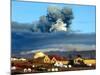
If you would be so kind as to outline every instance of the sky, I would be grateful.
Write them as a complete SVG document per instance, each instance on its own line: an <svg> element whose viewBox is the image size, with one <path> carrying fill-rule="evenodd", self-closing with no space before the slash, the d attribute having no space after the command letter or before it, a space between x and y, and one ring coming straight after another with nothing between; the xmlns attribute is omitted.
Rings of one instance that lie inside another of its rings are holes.
<svg viewBox="0 0 100 75"><path fill-rule="evenodd" d="M95 23L95 19L96 15L95 10L95 6L78 5L66 4L61 4L47 3L31 2L26 2L12 1L12 21L14 21L22 23L31 23L35 21L38 21L40 16L45 15L46 15L47 11L47 7L51 5L56 5L60 7L67 6L71 8L72 8L74 16L74 18L72 22L71 29L74 31L79 31L83 33L90 33L95 32L95 25L96 27Z"/></svg>

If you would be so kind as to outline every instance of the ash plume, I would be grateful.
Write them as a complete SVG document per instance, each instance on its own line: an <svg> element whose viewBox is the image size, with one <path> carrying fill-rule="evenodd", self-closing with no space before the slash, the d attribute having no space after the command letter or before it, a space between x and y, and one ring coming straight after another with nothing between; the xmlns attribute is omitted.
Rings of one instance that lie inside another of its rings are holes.
<svg viewBox="0 0 100 75"><path fill-rule="evenodd" d="M62 19L58 19L56 22L56 24L53 24L50 29L50 32L55 31L53 32L63 31L67 31L66 24L63 23Z"/></svg>
<svg viewBox="0 0 100 75"><path fill-rule="evenodd" d="M57 23L55 22L59 19L61 19L63 23L67 24L66 25L66 28L69 29L72 22L72 20L74 17L73 16L73 12L71 8L65 7L67 6L60 8L62 7L54 6L49 6L47 9L47 14L43 16L40 17L39 23L39 27L41 30L41 31L45 32L49 32L51 27L53 27L51 26Z"/></svg>
<svg viewBox="0 0 100 75"><path fill-rule="evenodd" d="M48 6L47 10L47 14L40 16L39 20L35 22L31 23L24 23L12 22L12 30L26 31L33 32L51 32L53 31L49 31L53 28L51 27L55 27L54 25L57 23L57 20L61 19L61 21L65 24L67 25L64 26L60 25L56 26L56 29L56 31L59 31L60 29L64 31L68 31L70 28L71 22L72 24L72 20L74 17L73 18L73 13L72 9L65 6L65 7L52 6Z"/></svg>

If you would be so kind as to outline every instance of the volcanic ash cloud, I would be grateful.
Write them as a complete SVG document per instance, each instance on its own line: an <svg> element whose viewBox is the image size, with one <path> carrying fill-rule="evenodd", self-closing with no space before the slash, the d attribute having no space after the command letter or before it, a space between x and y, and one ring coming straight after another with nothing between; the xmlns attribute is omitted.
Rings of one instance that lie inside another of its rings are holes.
<svg viewBox="0 0 100 75"><path fill-rule="evenodd" d="M67 28L65 23L63 23L62 19L58 19L56 22L56 24L52 25L51 29L50 27L50 32L51 32L54 31L52 32L63 31L67 31Z"/></svg>

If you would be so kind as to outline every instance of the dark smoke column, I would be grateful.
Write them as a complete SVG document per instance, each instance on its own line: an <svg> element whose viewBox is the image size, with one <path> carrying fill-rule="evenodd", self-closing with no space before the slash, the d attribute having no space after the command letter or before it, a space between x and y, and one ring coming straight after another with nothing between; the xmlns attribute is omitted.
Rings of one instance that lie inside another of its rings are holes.
<svg viewBox="0 0 100 75"><path fill-rule="evenodd" d="M66 26L69 32L70 30L70 26L72 22L73 17L74 19L72 9L65 6L66 7L61 8L57 6L49 6L47 10L47 14L46 17L49 23L50 22L52 24L57 23L55 22L59 19L62 19L63 22L67 24Z"/></svg>

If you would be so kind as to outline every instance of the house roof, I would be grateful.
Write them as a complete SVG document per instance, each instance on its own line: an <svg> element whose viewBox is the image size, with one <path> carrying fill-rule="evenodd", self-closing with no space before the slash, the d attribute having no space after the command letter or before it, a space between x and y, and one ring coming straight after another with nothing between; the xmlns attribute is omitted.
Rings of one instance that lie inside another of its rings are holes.
<svg viewBox="0 0 100 75"><path fill-rule="evenodd" d="M55 55L49 55L49 58L52 60L54 57L56 60L63 61L68 60L66 58L61 56Z"/></svg>
<svg viewBox="0 0 100 75"><path fill-rule="evenodd" d="M33 65L29 62L17 62L13 64L17 67L27 67Z"/></svg>

